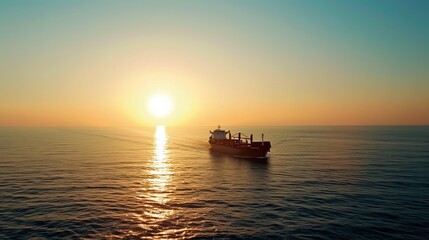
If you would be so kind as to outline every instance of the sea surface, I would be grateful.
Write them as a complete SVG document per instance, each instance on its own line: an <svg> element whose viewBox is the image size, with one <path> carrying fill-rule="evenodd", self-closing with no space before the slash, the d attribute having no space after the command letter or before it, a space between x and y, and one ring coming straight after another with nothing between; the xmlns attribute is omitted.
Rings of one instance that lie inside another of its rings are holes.
<svg viewBox="0 0 429 240"><path fill-rule="evenodd" d="M159 126L155 128L60 128L0 127L0 239L180 239L184 238L245 239L429 239L429 126L361 127L225 127L233 131L253 132L257 141L262 132L272 145L269 159L265 161L234 158L210 152L208 143L209 127L177 128Z"/></svg>

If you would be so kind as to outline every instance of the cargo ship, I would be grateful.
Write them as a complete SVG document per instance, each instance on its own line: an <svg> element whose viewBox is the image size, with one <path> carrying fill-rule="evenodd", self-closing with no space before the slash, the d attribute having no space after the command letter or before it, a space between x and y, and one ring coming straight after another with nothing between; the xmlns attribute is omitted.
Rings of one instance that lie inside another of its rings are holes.
<svg viewBox="0 0 429 240"><path fill-rule="evenodd" d="M253 141L253 134L248 137L240 132L236 134L232 135L230 131L222 130L219 125L218 128L212 131L210 131L211 135L209 138L209 143L211 147L211 150L222 153L230 155L235 157L248 158L266 158L268 157L267 153L270 151L271 145L270 141L264 141L264 136L262 133L262 141L259 142Z"/></svg>

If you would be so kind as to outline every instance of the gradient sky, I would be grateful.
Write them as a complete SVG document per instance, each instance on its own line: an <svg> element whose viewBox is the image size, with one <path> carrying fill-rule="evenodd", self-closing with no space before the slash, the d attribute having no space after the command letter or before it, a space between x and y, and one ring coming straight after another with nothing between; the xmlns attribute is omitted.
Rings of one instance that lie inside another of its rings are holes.
<svg viewBox="0 0 429 240"><path fill-rule="evenodd" d="M51 126L93 126L158 124L146 112L147 97L154 93L166 93L175 100L175 112L165 123L175 125L307 125L366 124L429 124L429 1L305 1L158 1L0 1L0 125Z"/></svg>

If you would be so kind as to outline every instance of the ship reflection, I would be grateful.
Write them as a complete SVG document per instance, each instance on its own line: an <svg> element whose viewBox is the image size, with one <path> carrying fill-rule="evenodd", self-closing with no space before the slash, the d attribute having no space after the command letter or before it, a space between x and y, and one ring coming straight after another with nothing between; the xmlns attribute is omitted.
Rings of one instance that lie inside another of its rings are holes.
<svg viewBox="0 0 429 240"><path fill-rule="evenodd" d="M147 195L148 199L153 205L153 207L148 209L145 214L155 219L159 219L160 220L165 218L173 212L164 206L169 202L170 198L171 191L170 186L172 173L170 169L169 152L168 147L168 138L164 126L157 126L154 137L154 144L153 157L150 163L149 174L149 187Z"/></svg>

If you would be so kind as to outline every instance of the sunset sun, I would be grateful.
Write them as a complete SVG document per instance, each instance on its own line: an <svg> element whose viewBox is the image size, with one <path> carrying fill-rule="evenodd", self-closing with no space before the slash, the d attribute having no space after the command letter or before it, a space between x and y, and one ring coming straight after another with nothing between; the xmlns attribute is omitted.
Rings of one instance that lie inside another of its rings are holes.
<svg viewBox="0 0 429 240"><path fill-rule="evenodd" d="M154 117L159 118L164 118L171 114L171 113L173 109L173 103L172 99L168 96L163 94L157 94L151 96L148 101L148 110L150 114Z"/></svg>

